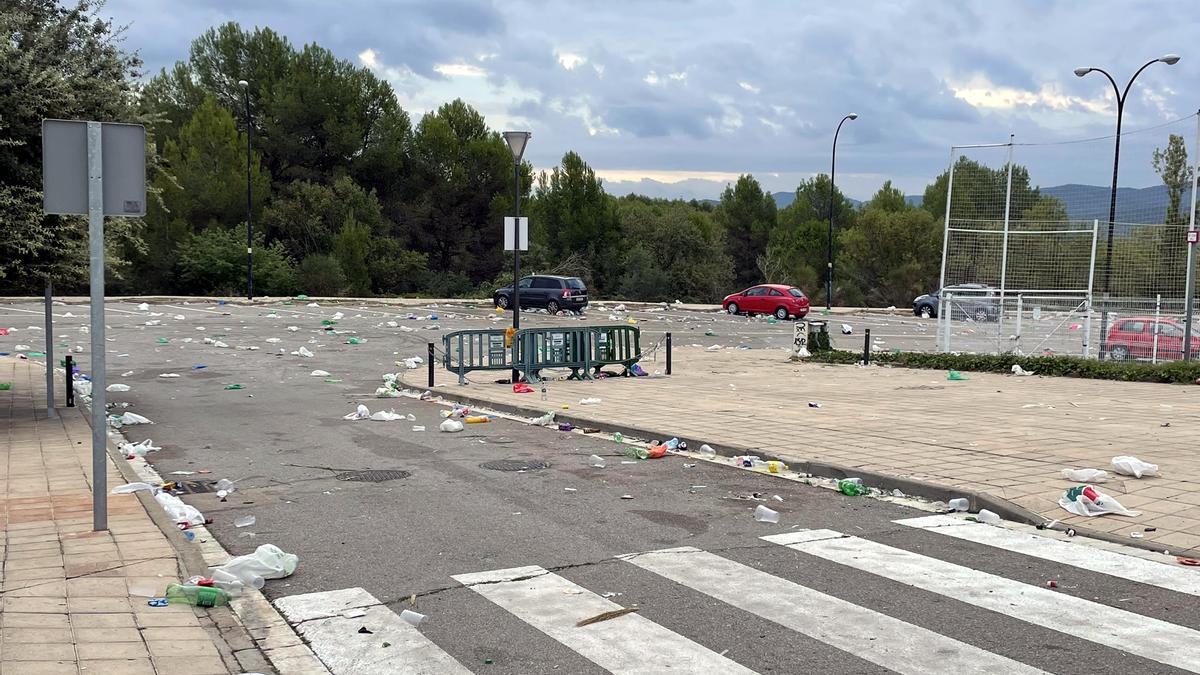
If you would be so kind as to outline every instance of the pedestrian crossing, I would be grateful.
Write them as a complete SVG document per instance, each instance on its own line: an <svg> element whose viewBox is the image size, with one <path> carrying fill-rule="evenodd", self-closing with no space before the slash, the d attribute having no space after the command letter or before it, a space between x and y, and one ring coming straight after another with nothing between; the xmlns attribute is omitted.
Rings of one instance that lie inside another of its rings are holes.
<svg viewBox="0 0 1200 675"><path fill-rule="evenodd" d="M657 612L650 618L589 589L586 573L573 579L537 565L452 574L459 602L476 596L471 615L483 612L489 635L445 625L430 631L408 623L361 588L283 597L274 602L333 673L483 673L475 646L497 649L513 622L527 627L522 639L542 640L600 671L623 674L780 672L777 664L758 665L751 650L728 650L729 644L752 643L765 626L796 637L785 652L799 663L813 662L803 649L823 648L846 661L845 672L861 672L871 668L906 674L1054 673L1060 662L1014 640L986 639L928 618L924 612L904 612L904 603L932 604L951 614L969 613L976 627L996 621L1054 650L1067 643L1080 658L1098 654L1124 659L1094 669L1130 672L1200 672L1200 622L1192 596L1200 595L1200 571L1046 536L940 516L894 520L926 543L944 537L986 547L999 556L1047 561L1121 585L1180 595L1178 606L1193 608L1186 626L1076 595L950 562L954 550L937 557L828 529L799 529L758 537L733 550L714 552L688 546L624 554L606 564L621 577L637 577L665 599L720 609L721 622L736 632L716 644L688 612ZM869 607L840 595L842 586L823 586L809 574L815 569L830 569L901 600ZM556 663L544 672L585 670ZM788 672L818 672L802 666Z"/></svg>

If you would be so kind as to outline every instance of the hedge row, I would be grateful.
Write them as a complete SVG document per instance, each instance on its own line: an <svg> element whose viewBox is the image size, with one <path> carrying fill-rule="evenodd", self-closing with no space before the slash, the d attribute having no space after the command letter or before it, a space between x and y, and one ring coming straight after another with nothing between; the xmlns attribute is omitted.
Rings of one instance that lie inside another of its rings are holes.
<svg viewBox="0 0 1200 675"><path fill-rule="evenodd" d="M1001 373L1010 373L1014 364L1020 365L1022 369L1038 375L1126 381L1186 384L1200 383L1200 361L1177 361L1155 365L1144 363L1103 361L1066 356L979 355L905 352L886 352L871 354L872 363L910 368ZM831 350L816 352L807 360L822 363L855 364L862 360L862 351Z"/></svg>

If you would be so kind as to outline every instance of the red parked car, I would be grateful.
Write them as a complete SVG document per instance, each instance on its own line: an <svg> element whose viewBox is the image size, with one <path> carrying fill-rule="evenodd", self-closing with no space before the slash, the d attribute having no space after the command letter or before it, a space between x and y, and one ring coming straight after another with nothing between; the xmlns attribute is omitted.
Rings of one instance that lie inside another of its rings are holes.
<svg viewBox="0 0 1200 675"><path fill-rule="evenodd" d="M1174 320L1161 318L1157 320L1157 332L1155 329L1156 321L1154 317L1130 317L1116 320L1109 329L1107 340L1107 352L1109 359L1119 361L1134 359L1153 359L1156 353L1159 360L1177 360L1183 357L1184 326ZM1200 358L1200 333L1194 326L1191 348L1193 359ZM1155 347L1155 331L1158 334L1157 349Z"/></svg>
<svg viewBox="0 0 1200 675"><path fill-rule="evenodd" d="M762 284L725 297L722 304L723 309L731 314L772 314L780 320L793 316L798 319L804 318L808 313L810 308L809 300L801 290L791 286L776 284Z"/></svg>

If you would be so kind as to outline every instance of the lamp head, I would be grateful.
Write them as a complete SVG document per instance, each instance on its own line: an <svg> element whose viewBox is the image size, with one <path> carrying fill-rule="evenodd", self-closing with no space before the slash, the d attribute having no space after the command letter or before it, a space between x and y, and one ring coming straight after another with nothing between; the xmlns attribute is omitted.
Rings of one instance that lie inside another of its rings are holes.
<svg viewBox="0 0 1200 675"><path fill-rule="evenodd" d="M512 154L514 162L520 162L522 156L529 139L531 138L531 132L525 131L505 131L503 136Z"/></svg>
<svg viewBox="0 0 1200 675"><path fill-rule="evenodd" d="M1174 65L1179 61L1181 57L1176 54L1167 54L1157 60L1168 65Z"/></svg>
<svg viewBox="0 0 1200 675"><path fill-rule="evenodd" d="M855 113L851 113L847 115L847 118L852 121L857 119L859 114Z"/></svg>
<svg viewBox="0 0 1200 675"><path fill-rule="evenodd" d="M1093 68L1087 67L1081 67L1073 69L1074 74L1079 77L1083 77L1089 73L1093 70Z"/></svg>
<svg viewBox="0 0 1200 675"><path fill-rule="evenodd" d="M238 81L238 85L243 88L247 88L249 84L248 81L243 79Z"/></svg>

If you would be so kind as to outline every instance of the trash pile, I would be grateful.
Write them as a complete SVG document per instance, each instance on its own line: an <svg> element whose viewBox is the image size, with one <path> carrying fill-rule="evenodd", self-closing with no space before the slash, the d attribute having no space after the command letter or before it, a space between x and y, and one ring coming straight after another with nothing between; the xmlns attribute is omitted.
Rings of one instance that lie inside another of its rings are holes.
<svg viewBox="0 0 1200 675"><path fill-rule="evenodd" d="M1058 503L1065 510L1073 514L1089 517L1105 515L1138 516L1140 512L1129 510L1114 498L1097 490L1094 484L1106 482L1109 477L1108 471L1092 468L1062 469L1061 476L1065 479L1080 484L1065 491ZM1111 467L1115 473L1137 479L1159 476L1159 465L1145 462L1134 456L1116 456L1111 459Z"/></svg>

